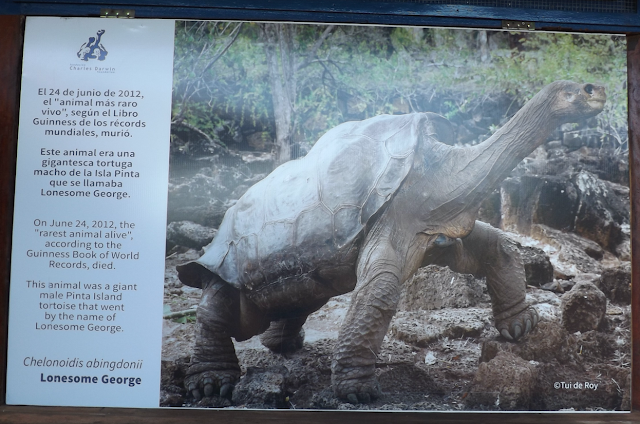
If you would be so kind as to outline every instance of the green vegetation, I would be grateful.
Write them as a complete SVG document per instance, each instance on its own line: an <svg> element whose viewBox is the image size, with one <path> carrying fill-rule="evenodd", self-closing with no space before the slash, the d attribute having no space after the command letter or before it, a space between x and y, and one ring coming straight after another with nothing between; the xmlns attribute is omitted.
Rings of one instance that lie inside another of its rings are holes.
<svg viewBox="0 0 640 424"><path fill-rule="evenodd" d="M426 28L296 25L291 28L291 38L282 38L271 50L280 64L292 74L283 80L292 96L289 143L307 149L327 130L344 121L362 119L384 113L438 112L458 126L458 142L476 142L486 137L544 85L559 79L598 83L606 86L609 101L604 112L588 124L598 130L602 138L625 152L627 142L626 55L624 37L615 36L542 33L514 33ZM269 69L264 28L272 24L213 22L183 22L176 25L172 146L173 153L208 154L225 147L244 150L275 150L276 118L284 113L281 108L273 108L273 69Z"/></svg>

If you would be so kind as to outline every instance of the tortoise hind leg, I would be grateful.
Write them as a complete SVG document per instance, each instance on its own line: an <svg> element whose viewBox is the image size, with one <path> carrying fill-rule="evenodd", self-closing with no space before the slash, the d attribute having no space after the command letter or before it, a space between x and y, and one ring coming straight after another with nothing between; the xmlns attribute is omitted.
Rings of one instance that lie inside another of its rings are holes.
<svg viewBox="0 0 640 424"><path fill-rule="evenodd" d="M202 298L197 311L196 334L196 339L189 369L185 378L185 386L188 391L196 400L218 394L222 397L230 397L234 386L240 376L240 369L231 337L234 331L234 323L237 322L240 309L238 291L226 283L219 281L214 281L203 290Z"/></svg>
<svg viewBox="0 0 640 424"><path fill-rule="evenodd" d="M526 280L524 266L515 243L506 234L486 223L477 221L471 233L462 240L458 239L454 244L443 249L437 249L433 255L425 257L425 264L430 263L449 266L453 271L473 274L477 277L485 277L491 299L496 328L504 338L510 341L515 341L531 332L540 320L536 309L526 303Z"/></svg>
<svg viewBox="0 0 640 424"><path fill-rule="evenodd" d="M293 352L302 348L304 339L304 331L302 327L308 316L301 317L297 317L272 321L269 328L260 336L261 343L272 351L276 353L284 354Z"/></svg>

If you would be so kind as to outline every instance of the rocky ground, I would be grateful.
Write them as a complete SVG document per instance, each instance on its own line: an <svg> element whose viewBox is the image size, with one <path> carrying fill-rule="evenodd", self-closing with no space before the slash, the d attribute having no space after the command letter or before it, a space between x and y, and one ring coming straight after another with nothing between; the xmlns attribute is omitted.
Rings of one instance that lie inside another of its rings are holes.
<svg viewBox="0 0 640 424"><path fill-rule="evenodd" d="M198 162L190 175L174 175L170 186L168 239L165 284L165 312L162 363L161 406L260 408L417 410L629 410L630 381L630 286L628 165L621 153L592 147L573 136L549 142L528 157L487 201L480 213L481 219L509 232L519 244L527 272L527 300L536 307L542 320L531 334L515 344L506 341L495 331L485 281L435 266L424 267L406 285L399 307L379 354L375 368L383 396L368 405L355 405L334 399L330 383L331 350L349 303L349 294L335 298L309 318L305 326L306 337L303 349L287 356L275 355L260 345L258 338L235 344L243 373L231 400L212 397L196 402L187 396L182 380L189 363L199 291L178 282L174 266L199 257L199 250L211 240L224 212L244 190L264 175L265 161L260 155L234 156L221 163L215 158Z"/></svg>
<svg viewBox="0 0 640 424"><path fill-rule="evenodd" d="M605 297L595 284L583 280L564 294L529 286L527 299L537 307L542 319L536 330L521 342L510 343L501 338L493 327L490 305L484 282L469 275L456 274L446 268L431 266L424 269L414 278L386 337L376 365L383 396L369 405L352 405L333 398L330 386L330 362L332 347L349 302L348 294L335 298L309 318L305 327L306 339L302 350L286 357L272 353L260 345L257 339L235 344L244 374L231 399L206 398L197 403L187 397L181 381L189 361L194 328L192 320L165 320L162 380L162 406L334 409L466 410L616 410L629 408L630 368L630 308L628 304L616 304ZM175 279L174 265L197 255L191 250L167 259L168 281L165 298L172 311L189 310L199 302L199 290L181 286ZM565 323L562 318L564 310L578 318ZM413 296L419 290L423 295Z"/></svg>

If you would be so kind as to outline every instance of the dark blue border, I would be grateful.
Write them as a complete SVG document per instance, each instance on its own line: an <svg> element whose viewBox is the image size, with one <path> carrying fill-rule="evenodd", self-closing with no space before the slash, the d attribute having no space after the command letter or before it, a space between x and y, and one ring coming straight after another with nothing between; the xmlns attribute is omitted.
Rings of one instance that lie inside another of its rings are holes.
<svg viewBox="0 0 640 424"><path fill-rule="evenodd" d="M0 14L67 16L99 16L101 8L134 9L137 17L148 18L270 20L316 22L403 25L420 25L501 28L502 20L535 21L536 29L549 30L631 33L640 33L640 13L588 13L459 5L439 5L418 3L357 0L332 1L312 0L225 0L209 1L187 0L118 0L114 2L107 0L70 0L66 1L48 0L1 0L0 5Z"/></svg>

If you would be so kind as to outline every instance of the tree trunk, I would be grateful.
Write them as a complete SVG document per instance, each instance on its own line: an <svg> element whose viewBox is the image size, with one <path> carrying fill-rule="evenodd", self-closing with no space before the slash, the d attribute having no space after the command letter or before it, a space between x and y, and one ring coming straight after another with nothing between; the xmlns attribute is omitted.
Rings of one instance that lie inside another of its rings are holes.
<svg viewBox="0 0 640 424"><path fill-rule="evenodd" d="M263 32L265 44L265 50L268 67L276 129L275 151L276 155L275 162L276 166L291 160L291 147L294 129L294 110L296 91L296 69L294 47L294 27L290 25L265 23L261 25Z"/></svg>

